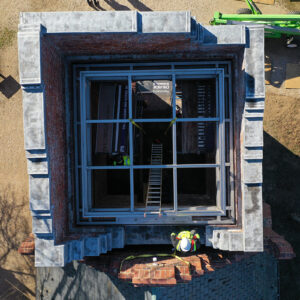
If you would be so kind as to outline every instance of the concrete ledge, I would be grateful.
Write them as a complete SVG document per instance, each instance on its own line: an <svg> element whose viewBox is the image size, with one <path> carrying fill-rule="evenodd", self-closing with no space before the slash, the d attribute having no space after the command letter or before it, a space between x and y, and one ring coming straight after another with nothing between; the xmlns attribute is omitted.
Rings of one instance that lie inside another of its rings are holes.
<svg viewBox="0 0 300 300"><path fill-rule="evenodd" d="M50 201L49 182L49 178L47 177L30 176L29 179L30 202L30 209L33 211L50 211Z"/></svg>
<svg viewBox="0 0 300 300"><path fill-rule="evenodd" d="M41 84L41 55L40 44L41 28L40 24L35 24L25 28L25 30L21 27L19 28L18 37L18 46L19 66L20 85L33 84Z"/></svg>
<svg viewBox="0 0 300 300"><path fill-rule="evenodd" d="M36 149L38 150L26 150L26 157L27 159L31 159L46 158L47 157L47 153L45 149L39 150L41 149Z"/></svg>
<svg viewBox="0 0 300 300"><path fill-rule="evenodd" d="M244 251L263 251L263 224L262 201L262 184L252 184L250 185L244 185L243 189L244 191L244 202L243 217L244 239Z"/></svg>
<svg viewBox="0 0 300 300"><path fill-rule="evenodd" d="M25 146L24 144L26 150L41 150L45 149L45 134L44 129L45 131L44 116L44 94L43 89L39 88L37 89L29 89L23 90L23 111L24 133L24 140Z"/></svg>
<svg viewBox="0 0 300 300"><path fill-rule="evenodd" d="M265 83L264 60L264 27L259 25L254 25L252 26L247 26L247 42L245 50L245 61L246 87L246 98L265 98Z"/></svg>
<svg viewBox="0 0 300 300"><path fill-rule="evenodd" d="M244 160L243 164L244 170L244 177L243 182L246 184L253 184L262 183L263 180L262 175L262 160L256 159L251 160L247 159L249 160Z"/></svg>
<svg viewBox="0 0 300 300"><path fill-rule="evenodd" d="M244 234L243 230L227 230L226 228L211 226L207 226L206 229L205 241L205 245L217 249L232 251L244 251Z"/></svg>
<svg viewBox="0 0 300 300"><path fill-rule="evenodd" d="M243 242L244 236L242 231L240 230L241 231L235 230L237 231L231 230L233 231L229 231L230 235L230 239L229 248L230 251L243 251L243 246L242 248Z"/></svg>
<svg viewBox="0 0 300 300"><path fill-rule="evenodd" d="M107 253L108 249L107 237L106 234L102 234L104 235L100 235L98 239L99 239L100 253L103 254Z"/></svg>
<svg viewBox="0 0 300 300"><path fill-rule="evenodd" d="M36 238L35 241L35 266L38 267L46 267L44 266L53 267L62 267L66 264L68 252L67 254L67 247L64 245L54 245L54 241L50 239L51 240L47 239Z"/></svg>
<svg viewBox="0 0 300 300"><path fill-rule="evenodd" d="M112 33L116 32L121 33L135 33L139 32L146 33L191 33L191 16L189 11L173 11L151 12L121 11L93 12L24 12L20 14L20 20L21 24L20 29L27 32L30 24L41 24L45 27L48 34L55 33Z"/></svg>
<svg viewBox="0 0 300 300"><path fill-rule="evenodd" d="M244 159L247 160L262 160L263 158L263 147L245 147L244 150Z"/></svg>
<svg viewBox="0 0 300 300"><path fill-rule="evenodd" d="M189 11L167 11L163 12L140 12L141 18L141 32L144 33L191 33L191 16Z"/></svg>
<svg viewBox="0 0 300 300"><path fill-rule="evenodd" d="M44 158L40 159L27 159L28 174L33 175L40 175L42 174L47 175L48 173L48 162L47 158Z"/></svg>
<svg viewBox="0 0 300 300"><path fill-rule="evenodd" d="M137 11L106 11L104 12L82 11L80 12L24 12L20 13L20 20L21 24L42 24L46 29L47 33L65 33L69 32L80 33L121 32L133 33L137 32Z"/></svg>
<svg viewBox="0 0 300 300"><path fill-rule="evenodd" d="M246 35L245 26L243 25L222 25L218 26L207 26L203 27L203 40L204 44L224 44L241 45L245 45L246 43Z"/></svg>
<svg viewBox="0 0 300 300"><path fill-rule="evenodd" d="M69 242L72 246L71 247L72 253L70 255L72 256L71 260L81 260L84 255L84 244L82 240L76 240Z"/></svg>
<svg viewBox="0 0 300 300"><path fill-rule="evenodd" d="M106 233L107 245L107 251L111 251L112 249L112 234L113 233L110 232Z"/></svg>
<svg viewBox="0 0 300 300"><path fill-rule="evenodd" d="M112 248L124 248L125 244L125 231L123 227L117 227L119 228L114 228L112 231Z"/></svg>
<svg viewBox="0 0 300 300"><path fill-rule="evenodd" d="M264 110L265 104L265 99L263 98L246 98L245 106L245 110L247 111L256 110Z"/></svg>
<svg viewBox="0 0 300 300"><path fill-rule="evenodd" d="M84 256L98 256L101 252L100 247L99 238L95 237L84 238Z"/></svg>
<svg viewBox="0 0 300 300"><path fill-rule="evenodd" d="M52 237L53 230L52 227L52 218L50 217L40 217L34 216L32 219L32 231L34 234L41 235L49 235Z"/></svg>
<svg viewBox="0 0 300 300"><path fill-rule="evenodd" d="M244 147L262 147L263 145L263 120L261 116L259 117L255 117L251 118L246 117L244 118L245 122L244 124L245 128L245 136Z"/></svg>

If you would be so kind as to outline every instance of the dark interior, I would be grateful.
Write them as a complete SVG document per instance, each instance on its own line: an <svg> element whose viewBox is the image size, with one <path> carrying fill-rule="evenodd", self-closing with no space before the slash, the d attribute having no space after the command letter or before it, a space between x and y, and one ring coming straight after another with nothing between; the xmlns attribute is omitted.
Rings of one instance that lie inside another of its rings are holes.
<svg viewBox="0 0 300 300"><path fill-rule="evenodd" d="M173 123L160 121L160 119L173 119L172 96L172 82L167 80L139 80L132 82L132 111L133 119L158 119L154 122L132 122L133 133L133 165L148 165L155 164L151 159L153 145L162 147L159 156L160 164L167 165L173 164L173 157L172 126L176 126L177 164L195 164L216 163L216 124L212 122L179 122ZM129 159L129 123L99 123L88 125L88 164L94 166L127 166L132 164ZM215 80L176 80L176 118L216 117L216 111ZM91 92L90 103L87 109L87 117L91 119L109 120L118 119L128 120L128 90L127 81L93 81L91 85ZM216 201L216 170L212 168L187 168L177 168L178 206L187 208L191 207L215 205ZM108 170L93 170L91 173L93 208L130 208L130 174L129 169L110 169ZM134 196L136 208L144 208L151 183L150 169L134 169ZM173 207L173 168L155 170L160 182L160 189L161 207Z"/></svg>

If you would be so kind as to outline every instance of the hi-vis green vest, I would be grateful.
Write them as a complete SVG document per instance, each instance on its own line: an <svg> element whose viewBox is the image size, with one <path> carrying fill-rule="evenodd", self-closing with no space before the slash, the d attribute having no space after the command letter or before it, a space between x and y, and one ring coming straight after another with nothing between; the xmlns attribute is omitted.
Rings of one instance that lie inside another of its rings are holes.
<svg viewBox="0 0 300 300"><path fill-rule="evenodd" d="M199 234L194 234L194 235L189 231L181 231L176 237L177 240L180 240L178 244L177 245L176 250L179 251L180 251L180 247L181 241L183 238L186 238L190 240L191 246L191 250L189 251L196 251L196 240L201 238Z"/></svg>
<svg viewBox="0 0 300 300"><path fill-rule="evenodd" d="M123 165L125 166L129 166L130 164L130 157L126 155L123 155L122 157L123 161ZM115 160L113 163L114 167L115 166L118 164Z"/></svg>
<svg viewBox="0 0 300 300"><path fill-rule="evenodd" d="M124 154L123 159L125 167L127 164L129 167L130 163L130 157L126 155L126 157Z"/></svg>

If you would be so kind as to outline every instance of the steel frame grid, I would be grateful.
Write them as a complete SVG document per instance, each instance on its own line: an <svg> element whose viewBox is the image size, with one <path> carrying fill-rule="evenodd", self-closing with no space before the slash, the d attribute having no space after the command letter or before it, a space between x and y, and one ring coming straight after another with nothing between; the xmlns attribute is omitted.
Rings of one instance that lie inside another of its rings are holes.
<svg viewBox="0 0 300 300"><path fill-rule="evenodd" d="M168 216L177 216L177 168L208 168L220 168L221 176L222 193L221 206L211 207L206 207L202 210L195 211L180 209L180 215L207 216L217 216L216 223L222 223L227 220L220 221L220 217L226 215L226 209L231 210L234 205L226 206L225 171L225 166L230 166L232 170L232 158L230 163L225 163L225 122L232 122L232 118L226 119L224 113L225 109L224 104L224 77L230 78L230 63L221 61L219 64L228 64L229 74L224 75L224 70L216 64L216 68L206 69L175 69L173 63L171 70L149 70L147 71L133 70L132 65L129 71L98 72L92 71L81 71L80 76L81 122L75 122L75 128L81 123L81 130L82 138L87 137L86 132L86 124L93 123L121 123L128 122L130 127L129 131L130 149L130 157L133 162L133 148L132 125L128 120L87 120L84 117L85 122L82 122L84 116L86 117L85 103L90 94L88 81L101 78L109 80L117 78L115 77L107 79L109 75L119 74L127 76L128 80L128 86L131 87L131 81L133 76L147 76L147 80L151 80L151 76L155 73L155 75L165 73L172 76L173 92L172 98L173 108L173 118L176 116L175 93L175 80L178 78L192 79L190 78L210 78L215 76L218 80L218 85L219 95L217 101L220 107L220 113L218 118L191 118L177 119L172 129L173 141L173 161L175 164L156 166L149 165L123 166L114 167L108 166L99 166L91 167L86 165L86 149L87 141L81 142L82 160L83 165L79 166L76 160L76 180L78 180L78 168L82 168L82 194L87 196L87 170L96 169L130 169L130 211L126 209L98 209L86 210L86 197L82 203L83 211L83 218L88 218L91 222L93 217L99 217L100 212L101 217L110 216L116 217L116 221L119 215L128 218L142 214L143 209L134 208L134 192L133 169L149 169L154 167L169 168L173 168L174 205L174 209L170 211L164 208L163 212ZM220 136L219 137L221 147L220 156L221 164L200 164L178 165L176 155L176 126L176 122L203 121L219 122L218 129L222 123ZM135 119L134 121L141 122L169 122L173 119ZM129 96L129 118L132 118L132 100L131 89L128 88ZM77 209L77 220L82 225L87 223L80 221L79 211ZM77 64L73 69L73 75L77 74L76 73ZM108 224L115 224L120 222L108 222ZM196 223L202 224L204 221L197 221ZM124 224L124 218L119 224ZM174 223L174 218L170 222L170 224ZM231 134L230 141L232 144L232 136ZM232 134L232 126L229 127ZM212 223L205 220L204 223ZM98 224L104 224L107 222L101 222ZM231 108L231 97L229 101ZM88 66L85 70L89 70ZM231 90L231 86L227 87ZM233 148L230 148L231 153ZM96 77L93 76L97 73Z"/></svg>

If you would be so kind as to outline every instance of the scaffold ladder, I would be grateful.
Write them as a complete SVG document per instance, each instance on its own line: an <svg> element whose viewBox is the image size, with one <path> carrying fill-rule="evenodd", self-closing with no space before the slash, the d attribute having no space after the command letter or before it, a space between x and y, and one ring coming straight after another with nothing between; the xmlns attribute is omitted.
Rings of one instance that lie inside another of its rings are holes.
<svg viewBox="0 0 300 300"><path fill-rule="evenodd" d="M198 117L205 117L205 97L206 99L205 90L205 85L203 84L199 84L198 82L197 87L197 107ZM198 129L198 149L203 151L205 148L205 123L203 122L199 122L197 123Z"/></svg>
<svg viewBox="0 0 300 300"><path fill-rule="evenodd" d="M162 169L158 168L151 168L149 173L148 186L146 198L146 205L145 209L146 211L150 209L152 210L154 209L158 209L159 213L161 212L161 206L162 184ZM162 164L163 152L163 145L161 144L152 144L151 159L151 165L160 165ZM145 215L146 217L146 213L145 211Z"/></svg>

